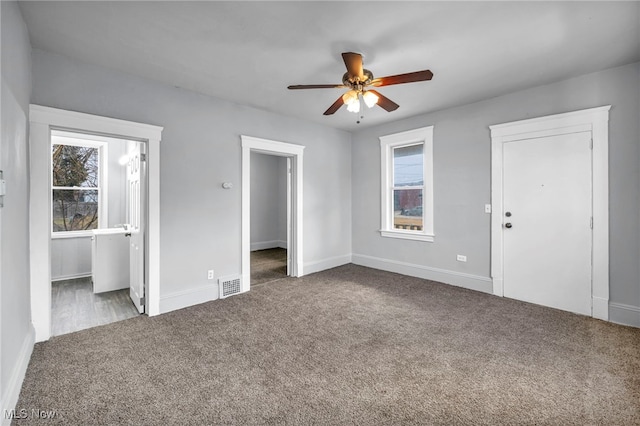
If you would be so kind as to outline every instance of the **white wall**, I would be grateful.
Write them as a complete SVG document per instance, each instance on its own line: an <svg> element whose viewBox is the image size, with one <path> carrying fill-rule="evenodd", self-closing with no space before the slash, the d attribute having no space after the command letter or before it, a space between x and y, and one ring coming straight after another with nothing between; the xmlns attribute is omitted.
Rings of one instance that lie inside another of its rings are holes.
<svg viewBox="0 0 640 426"><path fill-rule="evenodd" d="M34 342L34 333L31 321L29 282L30 278L29 253L29 213L28 108L31 91L31 49L26 28L16 2L1 1L0 5L1 25L1 130L0 169L4 171L7 193L4 199L4 207L0 208L0 410L11 409L15 406ZM1 424L9 423L2 415Z"/></svg>
<svg viewBox="0 0 640 426"><path fill-rule="evenodd" d="M91 275L91 236L81 236L83 237L65 238L51 238L51 277L52 281L56 281L87 276Z"/></svg>
<svg viewBox="0 0 640 426"><path fill-rule="evenodd" d="M609 127L610 265L610 317L613 321L640 326L640 243L640 128L640 62L518 92L476 103L423 115L354 133L352 146L353 238L354 261L365 263L377 262L449 280L453 283L490 292L490 215L484 213L484 204L490 203L490 160L491 150L489 125L612 104ZM434 124L434 159L435 243L430 243L382 238L378 232L380 225L380 152L378 136ZM456 262L456 254L464 254L469 259L467 263Z"/></svg>
<svg viewBox="0 0 640 426"><path fill-rule="evenodd" d="M52 238L51 245L51 280L61 280L91 275L91 236L64 238ZM120 165L119 160L126 152L127 141L110 141L108 145L108 157L106 162L108 181L108 220L106 227L111 228L125 223L126 219L126 166Z"/></svg>
<svg viewBox="0 0 640 426"><path fill-rule="evenodd" d="M286 184L286 158L277 156L251 152L251 251L277 247L286 248L286 214Z"/></svg>
<svg viewBox="0 0 640 426"><path fill-rule="evenodd" d="M215 283L207 280L207 269L214 269L217 277L241 273L241 134L305 146L304 195L305 270L314 270L350 261L351 248L351 154L349 133L217 99L104 68L78 62L62 56L33 50L33 103L48 106L157 125L164 127L161 145L160 233L161 249L161 301L171 298L173 307L180 306L182 300L204 300L217 297ZM226 181L234 183L233 189L225 190L220 185Z"/></svg>

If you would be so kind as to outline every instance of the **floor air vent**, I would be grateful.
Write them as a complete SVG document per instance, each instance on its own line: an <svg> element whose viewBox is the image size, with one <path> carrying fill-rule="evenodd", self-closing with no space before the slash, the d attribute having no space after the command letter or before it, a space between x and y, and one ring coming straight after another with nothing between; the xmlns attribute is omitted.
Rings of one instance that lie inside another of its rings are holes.
<svg viewBox="0 0 640 426"><path fill-rule="evenodd" d="M241 281L239 276L233 276L231 277L219 278L218 282L219 286L219 298L225 298L229 296L237 294L241 292Z"/></svg>

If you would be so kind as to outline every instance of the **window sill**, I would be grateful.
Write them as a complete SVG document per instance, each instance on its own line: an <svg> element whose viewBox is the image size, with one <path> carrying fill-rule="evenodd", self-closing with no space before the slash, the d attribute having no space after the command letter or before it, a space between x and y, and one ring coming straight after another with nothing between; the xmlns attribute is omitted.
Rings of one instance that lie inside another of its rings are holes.
<svg viewBox="0 0 640 426"><path fill-rule="evenodd" d="M62 239L81 238L92 237L94 232L90 231L66 231L52 232L51 237L53 239Z"/></svg>
<svg viewBox="0 0 640 426"><path fill-rule="evenodd" d="M384 230L380 230L381 237L386 237L393 238L413 240L429 242L434 242L434 235L422 234L409 232Z"/></svg>

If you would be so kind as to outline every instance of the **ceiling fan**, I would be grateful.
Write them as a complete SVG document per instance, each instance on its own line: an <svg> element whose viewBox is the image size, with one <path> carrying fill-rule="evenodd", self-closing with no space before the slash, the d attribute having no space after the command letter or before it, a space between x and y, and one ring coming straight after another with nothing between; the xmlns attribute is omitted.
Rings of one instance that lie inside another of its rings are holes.
<svg viewBox="0 0 640 426"><path fill-rule="evenodd" d="M341 54L348 72L343 75L342 84L291 85L287 87L292 90L303 89L346 88L351 89L340 97L325 111L324 115L334 114L342 105L346 104L349 111L356 113L360 112L361 100L370 108L377 104L388 112L395 110L400 106L375 90L368 89L369 86L377 87L423 81L432 80L433 74L430 70L426 70L378 78L374 78L372 72L363 68L362 54L351 52L346 52Z"/></svg>

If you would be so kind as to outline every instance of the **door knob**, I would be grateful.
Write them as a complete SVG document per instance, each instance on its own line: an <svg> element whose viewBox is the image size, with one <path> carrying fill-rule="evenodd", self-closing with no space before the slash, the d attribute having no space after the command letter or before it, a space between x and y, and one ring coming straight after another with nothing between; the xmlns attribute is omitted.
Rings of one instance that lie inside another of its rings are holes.
<svg viewBox="0 0 640 426"><path fill-rule="evenodd" d="M512 224L510 223L506 223L505 226L507 228L512 228Z"/></svg>
<svg viewBox="0 0 640 426"><path fill-rule="evenodd" d="M511 212L506 212L505 215L507 217L511 217L512 213L511 215Z"/></svg>

